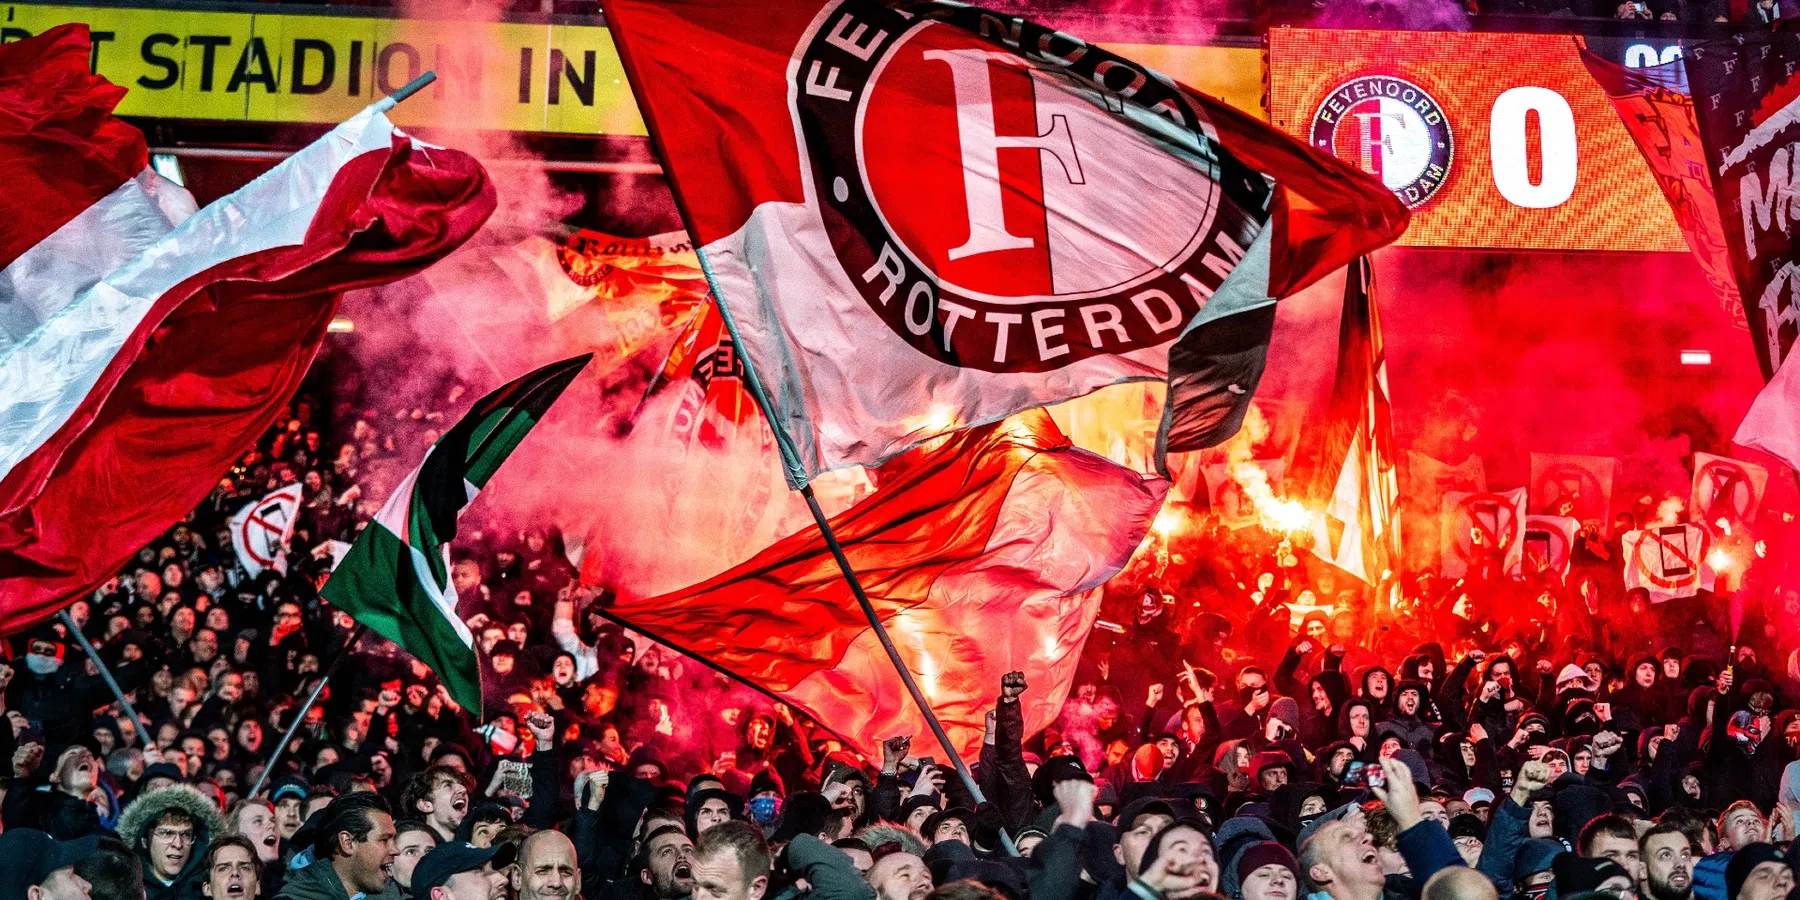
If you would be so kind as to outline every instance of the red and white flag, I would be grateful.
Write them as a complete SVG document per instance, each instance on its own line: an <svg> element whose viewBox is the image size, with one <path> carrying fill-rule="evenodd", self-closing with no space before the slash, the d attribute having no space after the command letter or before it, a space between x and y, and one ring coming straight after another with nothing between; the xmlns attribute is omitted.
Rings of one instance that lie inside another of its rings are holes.
<svg viewBox="0 0 1800 900"><path fill-rule="evenodd" d="M1003 673L1023 670L1032 688L1023 700L1027 734L1053 722L1074 677L1076 663L1098 612L1101 586L1123 567L1146 534L1169 486L1070 445L1045 413L1033 411L998 424L961 431L939 444L898 457L880 470L876 494L830 520L877 613L960 754L978 754L986 714ZM872 759L883 736L928 734L815 525L784 539L742 564L697 586L652 598L623 599L603 612L628 627L698 658L799 707Z"/></svg>
<svg viewBox="0 0 1800 900"><path fill-rule="evenodd" d="M299 483L293 483L276 490L234 514L228 520L232 542L241 565L253 578L271 567L284 575L287 571L285 554L287 542L293 534L303 496L303 486Z"/></svg>
<svg viewBox="0 0 1800 900"><path fill-rule="evenodd" d="M1735 444L1764 451L1780 459L1792 469L1800 470L1800 365L1789 365L1784 360L1771 381L1762 388L1741 423L1733 439Z"/></svg>
<svg viewBox="0 0 1800 900"><path fill-rule="evenodd" d="M697 243L774 404L775 424L797 444L790 482L852 464L875 465L936 435L1125 381L1165 379L1172 345L1198 326L1288 295L1401 233L1408 213L1382 184L1240 112L1089 42L1016 17L950 2L607 0L606 17Z"/></svg>
<svg viewBox="0 0 1800 900"><path fill-rule="evenodd" d="M91 589L205 496L236 457L260 435L292 396L324 337L341 291L403 278L450 252L478 229L495 207L494 192L480 166L466 154L415 143L371 107L236 192L197 212L187 194L148 170L144 137L110 113L125 91L90 73L86 26L76 25L0 47L0 163L11 174L0 231L0 390L0 634L19 630Z"/></svg>

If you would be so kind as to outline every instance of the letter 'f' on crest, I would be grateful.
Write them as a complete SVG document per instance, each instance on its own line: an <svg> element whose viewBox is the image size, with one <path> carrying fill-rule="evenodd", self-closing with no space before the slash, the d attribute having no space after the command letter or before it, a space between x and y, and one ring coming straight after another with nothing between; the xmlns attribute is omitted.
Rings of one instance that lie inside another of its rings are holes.
<svg viewBox="0 0 1800 900"><path fill-rule="evenodd" d="M953 260L993 251L1031 248L1034 240L1008 232L1003 212L998 150L1002 148L1029 148L1049 153L1057 159L1070 185L1085 184L1067 119L1059 114L1052 117L1049 130L1040 135L1005 136L997 134L989 69L993 62L1017 62L1014 54L976 49L927 50L922 58L946 63L951 71L955 97L960 150L970 231L968 241L949 251L949 258Z"/></svg>

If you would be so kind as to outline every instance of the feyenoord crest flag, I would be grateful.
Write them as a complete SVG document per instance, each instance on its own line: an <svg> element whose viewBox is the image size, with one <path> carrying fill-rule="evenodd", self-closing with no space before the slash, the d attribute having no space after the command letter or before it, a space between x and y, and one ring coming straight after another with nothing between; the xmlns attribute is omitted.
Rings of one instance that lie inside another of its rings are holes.
<svg viewBox="0 0 1800 900"><path fill-rule="evenodd" d="M1683 53L1719 212L1745 314L1765 380L1772 378L1793 344L1800 317L1800 259L1796 259L1795 227L1800 211L1792 201L1795 178L1793 160L1800 131L1800 33L1782 30L1743 32L1728 40L1694 46Z"/></svg>
<svg viewBox="0 0 1800 900"><path fill-rule="evenodd" d="M878 463L935 435L1124 381L1168 378L1172 344L1200 324L1267 305L1399 235L1408 214L1380 183L1252 118L1091 43L1018 18L955 3L860 0L796 2L608 0L607 19L698 246L774 404L775 425L795 439L794 484L826 469Z"/></svg>
<svg viewBox="0 0 1800 900"><path fill-rule="evenodd" d="M241 565L253 577L270 568L286 574L284 547L293 532L302 498L303 486L297 482L278 489L233 515L229 520L231 538Z"/></svg>
<svg viewBox="0 0 1800 900"><path fill-rule="evenodd" d="M1715 574L1706 562L1711 542L1705 530L1693 523L1651 527L1625 533L1622 540L1624 586L1628 590L1641 588L1647 591L1653 603L1694 596L1701 590L1711 591L1715 584Z"/></svg>
<svg viewBox="0 0 1800 900"><path fill-rule="evenodd" d="M449 544L456 536L458 516L592 357L585 355L540 368L488 394L428 449L421 466L398 485L373 520L361 532L321 590L321 597L423 662L443 680L452 700L465 709L481 714L481 684L473 636L456 612L457 595L449 576Z"/></svg>

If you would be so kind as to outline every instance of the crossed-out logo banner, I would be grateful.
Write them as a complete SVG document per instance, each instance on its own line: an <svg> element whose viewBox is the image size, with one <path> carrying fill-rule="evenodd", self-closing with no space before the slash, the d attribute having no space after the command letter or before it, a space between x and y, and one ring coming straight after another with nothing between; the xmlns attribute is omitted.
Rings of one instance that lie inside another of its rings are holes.
<svg viewBox="0 0 1800 900"><path fill-rule="evenodd" d="M1588 75L1574 44L1564 35L1282 29L1270 31L1271 120L1275 125L1383 180L1413 211L1412 223L1397 243L1410 246L1687 252L1686 244L1653 177L1601 88Z"/></svg>

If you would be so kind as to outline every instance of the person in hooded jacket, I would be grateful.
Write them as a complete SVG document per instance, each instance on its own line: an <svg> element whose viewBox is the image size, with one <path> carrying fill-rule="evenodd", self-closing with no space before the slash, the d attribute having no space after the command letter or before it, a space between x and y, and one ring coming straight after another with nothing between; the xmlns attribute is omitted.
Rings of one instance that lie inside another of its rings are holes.
<svg viewBox="0 0 1800 900"><path fill-rule="evenodd" d="M1379 745L1375 735L1376 716L1379 708L1371 699L1359 696L1346 701L1341 708L1340 733L1344 740L1355 748L1358 759L1369 761L1374 759Z"/></svg>
<svg viewBox="0 0 1800 900"><path fill-rule="evenodd" d="M200 900L206 878L205 863L213 838L222 832L223 822L217 809L199 789L186 785L174 785L145 792L124 809L118 823L118 833L137 855L142 866L146 900Z"/></svg>
<svg viewBox="0 0 1800 900"><path fill-rule="evenodd" d="M1391 673L1385 668L1379 665L1366 667L1357 673L1356 681L1361 685L1357 697L1368 701L1372 709L1372 722L1383 720L1392 714L1392 691L1394 679Z"/></svg>
<svg viewBox="0 0 1800 900"><path fill-rule="evenodd" d="M1376 726L1377 733L1388 732L1399 736L1408 747L1430 752L1434 744L1435 730L1422 714L1430 691L1422 681L1401 681L1396 689L1393 713L1389 718Z"/></svg>
<svg viewBox="0 0 1800 900"><path fill-rule="evenodd" d="M85 731L94 710L114 702L113 694L101 676L87 674L81 659L69 660L71 651L57 625L46 624L31 632L26 641L24 666L15 669L5 688L6 709L16 710L43 729L47 747L62 747L90 737ZM123 691L129 692L138 688L149 677L148 663L141 660L113 667L113 674Z"/></svg>

